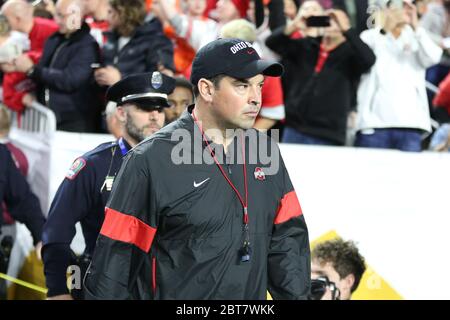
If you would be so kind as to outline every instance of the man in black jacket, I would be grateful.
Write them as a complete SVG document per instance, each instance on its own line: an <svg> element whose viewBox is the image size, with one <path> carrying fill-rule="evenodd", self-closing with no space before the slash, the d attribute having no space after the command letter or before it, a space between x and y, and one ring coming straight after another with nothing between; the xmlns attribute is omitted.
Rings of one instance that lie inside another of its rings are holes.
<svg viewBox="0 0 450 320"><path fill-rule="evenodd" d="M310 285L310 258L308 232L298 199L276 144L264 134L252 128L261 106L261 90L265 76L281 76L282 65L261 60L251 43L236 39L219 39L208 44L199 50L193 63L191 81L195 85L196 105L189 107L180 118L134 148L125 158L107 205L104 223L100 232L91 266L86 276L85 287L87 296L92 299L241 299L266 300L267 289L275 299L306 299ZM271 147L270 161L263 161L265 147Z"/></svg>
<svg viewBox="0 0 450 320"><path fill-rule="evenodd" d="M329 11L330 21L330 26L324 29L324 36L294 39L290 37L305 21L300 15L293 21L286 26L278 28L266 41L267 46L282 56L292 67L289 74L294 75L290 80L290 88L285 97L286 125L282 141L289 143L296 143L330 145L344 145L346 141L347 118L350 111L355 105L357 84L361 75L369 70L375 62L376 58L372 51L359 37L358 33L350 27L350 23L344 12L337 10Z"/></svg>
<svg viewBox="0 0 450 320"><path fill-rule="evenodd" d="M98 94L93 76L92 64L99 62L99 50L97 42L90 34L90 29L82 20L82 14L77 0L59 0L56 5L56 21L59 26L59 31L50 37L46 42L41 60L35 67L31 60L23 60L16 66L19 71L25 72L37 83L37 98L39 102L47 106L55 112L58 130L80 132L95 132L100 124L100 114Z"/></svg>

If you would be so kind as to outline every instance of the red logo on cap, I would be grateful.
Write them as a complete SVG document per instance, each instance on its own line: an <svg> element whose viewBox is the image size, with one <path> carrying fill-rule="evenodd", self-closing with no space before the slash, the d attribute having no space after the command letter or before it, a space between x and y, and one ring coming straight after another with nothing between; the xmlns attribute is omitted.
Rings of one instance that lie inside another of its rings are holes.
<svg viewBox="0 0 450 320"><path fill-rule="evenodd" d="M253 49L248 49L247 52L249 54L254 54L255 52L255 50Z"/></svg>

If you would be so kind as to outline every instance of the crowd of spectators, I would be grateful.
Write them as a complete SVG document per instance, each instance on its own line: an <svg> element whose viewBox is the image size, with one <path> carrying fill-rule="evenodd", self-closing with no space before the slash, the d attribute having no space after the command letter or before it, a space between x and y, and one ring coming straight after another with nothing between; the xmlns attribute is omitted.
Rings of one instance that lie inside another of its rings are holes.
<svg viewBox="0 0 450 320"><path fill-rule="evenodd" d="M235 37L251 43L263 59L280 60L286 68L282 80L266 78L260 115L254 126L259 130L282 129L281 142L337 146L350 145L411 151L434 149L430 144L433 133L450 120L450 0L160 0L43 0L39 1L10 0L1 2L0 27L0 67L2 74L2 101L19 121L24 111L36 101L55 112L58 130L78 132L106 132L110 129L114 107L104 99L107 88L123 78L133 74L156 71L172 76L188 91L191 63L197 50L217 37ZM187 92L183 101L174 103L168 118L171 122L182 113L185 104L193 103Z"/></svg>

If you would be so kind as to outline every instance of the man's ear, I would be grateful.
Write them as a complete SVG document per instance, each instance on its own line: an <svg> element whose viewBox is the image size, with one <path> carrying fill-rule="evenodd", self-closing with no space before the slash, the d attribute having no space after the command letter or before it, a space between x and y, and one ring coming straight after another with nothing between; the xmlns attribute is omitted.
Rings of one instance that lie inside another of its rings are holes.
<svg viewBox="0 0 450 320"><path fill-rule="evenodd" d="M355 282L355 277L354 275L350 273L349 275L348 275L343 279L345 283L346 287L348 287L349 292L351 295L351 291L353 286Z"/></svg>
<svg viewBox="0 0 450 320"><path fill-rule="evenodd" d="M124 107L122 106L118 106L116 110L117 117L118 119L121 123L125 123L127 119L127 114Z"/></svg>
<svg viewBox="0 0 450 320"><path fill-rule="evenodd" d="M203 78L199 80L198 84L198 88L201 98L207 102L212 102L212 98L214 94L215 91L214 84L210 81L206 79Z"/></svg>

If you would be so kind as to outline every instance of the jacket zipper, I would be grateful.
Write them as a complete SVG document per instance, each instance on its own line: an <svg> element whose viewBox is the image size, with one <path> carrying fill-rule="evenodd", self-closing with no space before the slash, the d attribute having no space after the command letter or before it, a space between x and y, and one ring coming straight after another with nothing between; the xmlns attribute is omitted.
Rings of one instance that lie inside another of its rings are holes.
<svg viewBox="0 0 450 320"><path fill-rule="evenodd" d="M154 300L156 297L156 257L153 257L152 260L152 284L153 294Z"/></svg>
<svg viewBox="0 0 450 320"><path fill-rule="evenodd" d="M59 53L64 47L68 45L69 41L67 39L65 42L61 43L57 49L56 50L50 62L49 67L50 68L52 68L55 61ZM44 94L45 105L50 108L49 104L50 98L50 92L49 87L45 87Z"/></svg>

